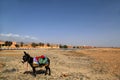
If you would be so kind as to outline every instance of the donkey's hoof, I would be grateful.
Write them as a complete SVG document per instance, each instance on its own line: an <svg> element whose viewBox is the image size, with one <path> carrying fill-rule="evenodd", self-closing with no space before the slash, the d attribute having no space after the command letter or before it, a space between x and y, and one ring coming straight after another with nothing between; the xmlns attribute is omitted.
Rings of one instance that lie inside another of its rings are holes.
<svg viewBox="0 0 120 80"><path fill-rule="evenodd" d="M47 73L44 74L47 75Z"/></svg>
<svg viewBox="0 0 120 80"><path fill-rule="evenodd" d="M33 76L36 77L36 74L33 73Z"/></svg>

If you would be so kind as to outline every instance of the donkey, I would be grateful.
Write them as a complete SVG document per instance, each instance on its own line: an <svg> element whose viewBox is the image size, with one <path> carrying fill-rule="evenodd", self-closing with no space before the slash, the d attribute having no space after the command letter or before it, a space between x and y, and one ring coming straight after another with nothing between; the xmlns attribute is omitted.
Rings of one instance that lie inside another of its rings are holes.
<svg viewBox="0 0 120 80"><path fill-rule="evenodd" d="M45 74L46 75L49 70L49 75L51 75L51 71L49 65L50 67L50 60L47 56L47 62L49 63L41 64L37 65L39 66L34 66L33 63L33 57L32 57L27 53L24 51L24 55L22 59L23 59L22 63L28 62L30 66L31 66L33 71L33 75L36 76L36 69L34 68L41 67L45 66L46 69Z"/></svg>

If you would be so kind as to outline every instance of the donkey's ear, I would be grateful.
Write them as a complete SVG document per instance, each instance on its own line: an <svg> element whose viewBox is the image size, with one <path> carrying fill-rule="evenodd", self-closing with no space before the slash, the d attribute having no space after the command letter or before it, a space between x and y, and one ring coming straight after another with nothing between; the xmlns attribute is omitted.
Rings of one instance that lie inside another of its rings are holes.
<svg viewBox="0 0 120 80"><path fill-rule="evenodd" d="M24 50L24 54L26 55L27 54Z"/></svg>

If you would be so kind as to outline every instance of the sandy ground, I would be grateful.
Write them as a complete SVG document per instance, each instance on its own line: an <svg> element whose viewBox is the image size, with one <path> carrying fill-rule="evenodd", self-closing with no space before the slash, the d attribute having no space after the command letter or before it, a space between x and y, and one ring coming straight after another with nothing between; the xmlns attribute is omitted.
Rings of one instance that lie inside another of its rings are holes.
<svg viewBox="0 0 120 80"><path fill-rule="evenodd" d="M50 66L51 70L51 76L47 75L46 77L44 74L44 72L45 68L37 68L37 75L36 77L32 76L32 70L30 66L27 67L27 62L26 64L22 64L21 62L23 54L23 50L4 50L0 51L0 80L120 80L120 49L108 48L93 48L93 49L75 50L67 50L49 49L31 50L24 50L27 52L32 56L34 57L36 56L45 55L50 58L51 62ZM25 72L26 72L26 74L22 74Z"/></svg>

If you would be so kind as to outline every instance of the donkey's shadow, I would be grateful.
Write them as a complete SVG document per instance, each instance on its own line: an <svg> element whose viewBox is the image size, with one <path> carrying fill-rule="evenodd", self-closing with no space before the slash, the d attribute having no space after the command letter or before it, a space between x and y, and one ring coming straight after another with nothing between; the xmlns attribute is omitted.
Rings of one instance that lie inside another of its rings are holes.
<svg viewBox="0 0 120 80"><path fill-rule="evenodd" d="M45 70L38 70L37 69L36 74L45 74ZM29 74L33 75L33 72L31 71L26 71L22 74Z"/></svg>

